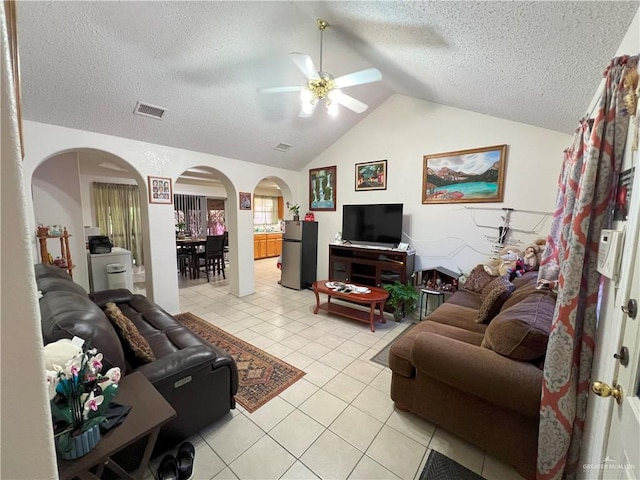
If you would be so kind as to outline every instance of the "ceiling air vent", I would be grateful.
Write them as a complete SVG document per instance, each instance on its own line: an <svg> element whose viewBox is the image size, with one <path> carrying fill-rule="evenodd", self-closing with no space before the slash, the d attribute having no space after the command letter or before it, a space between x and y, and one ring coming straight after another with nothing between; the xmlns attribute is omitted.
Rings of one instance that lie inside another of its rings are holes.
<svg viewBox="0 0 640 480"><path fill-rule="evenodd" d="M279 143L274 149L274 150L282 152L287 152L291 147L291 145L284 143Z"/></svg>
<svg viewBox="0 0 640 480"><path fill-rule="evenodd" d="M147 104L141 102L137 102L136 106L133 113L136 114L146 116L157 119L161 119L166 111L164 108Z"/></svg>

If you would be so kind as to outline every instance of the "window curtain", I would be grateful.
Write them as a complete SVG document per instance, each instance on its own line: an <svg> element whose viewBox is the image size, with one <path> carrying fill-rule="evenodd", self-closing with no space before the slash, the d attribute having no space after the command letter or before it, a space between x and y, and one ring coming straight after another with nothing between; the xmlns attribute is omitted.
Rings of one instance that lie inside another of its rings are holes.
<svg viewBox="0 0 640 480"><path fill-rule="evenodd" d="M130 250L133 258L138 266L144 265L143 239L140 206L140 198L138 186L134 185L103 183L93 182L93 193L97 225L100 229L101 234L109 236L114 246Z"/></svg>
<svg viewBox="0 0 640 480"><path fill-rule="evenodd" d="M269 225L276 224L278 221L277 197L258 196L254 196L254 224L261 225Z"/></svg>
<svg viewBox="0 0 640 480"><path fill-rule="evenodd" d="M605 88L598 105L594 121L583 120L576 131L573 143L565 152L560 177L554 217L539 270L539 278L555 282L558 294L546 355L540 411L537 469L537 480L575 478L578 471L578 463L588 396L597 322L597 301L600 284L600 276L596 269L600 231L610 225L629 121L623 98L627 93L623 78L628 70L637 68L638 57L625 57L614 58L605 73Z"/></svg>

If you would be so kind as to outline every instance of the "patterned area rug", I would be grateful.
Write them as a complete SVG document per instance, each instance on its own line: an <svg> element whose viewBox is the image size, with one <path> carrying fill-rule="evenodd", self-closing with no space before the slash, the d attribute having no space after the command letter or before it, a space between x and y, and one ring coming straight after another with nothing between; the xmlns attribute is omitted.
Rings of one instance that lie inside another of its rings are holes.
<svg viewBox="0 0 640 480"><path fill-rule="evenodd" d="M207 341L227 352L235 361L238 369L239 385L238 392L235 397L237 402L250 412L253 412L304 376L305 372L234 336L191 313L181 313L174 316L182 324Z"/></svg>
<svg viewBox="0 0 640 480"><path fill-rule="evenodd" d="M418 480L482 480L482 477L439 452L432 450L430 453L424 468Z"/></svg>
<svg viewBox="0 0 640 480"><path fill-rule="evenodd" d="M413 323L407 327L400 335L390 342L381 350L373 356L370 360L382 365L389 368L388 358L389 352L394 342L399 338L404 335L412 329L417 323Z"/></svg>

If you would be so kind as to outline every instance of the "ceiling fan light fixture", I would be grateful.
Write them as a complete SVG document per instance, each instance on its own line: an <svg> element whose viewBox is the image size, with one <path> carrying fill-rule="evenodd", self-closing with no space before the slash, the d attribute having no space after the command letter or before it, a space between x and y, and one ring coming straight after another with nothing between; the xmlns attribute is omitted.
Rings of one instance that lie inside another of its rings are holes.
<svg viewBox="0 0 640 480"><path fill-rule="evenodd" d="M327 114L334 117L338 115L339 111L339 106L337 102L333 102L328 99L326 101Z"/></svg>

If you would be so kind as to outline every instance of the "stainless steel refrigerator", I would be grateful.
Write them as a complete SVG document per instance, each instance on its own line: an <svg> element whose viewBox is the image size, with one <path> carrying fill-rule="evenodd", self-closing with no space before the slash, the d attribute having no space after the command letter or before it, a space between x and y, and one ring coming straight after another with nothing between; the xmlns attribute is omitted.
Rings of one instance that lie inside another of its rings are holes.
<svg viewBox="0 0 640 480"><path fill-rule="evenodd" d="M317 248L318 226L317 222L297 221L285 221L285 230L283 235L282 254L282 267L281 284L286 287L299 290L310 287L312 283L316 281L317 263Z"/></svg>

